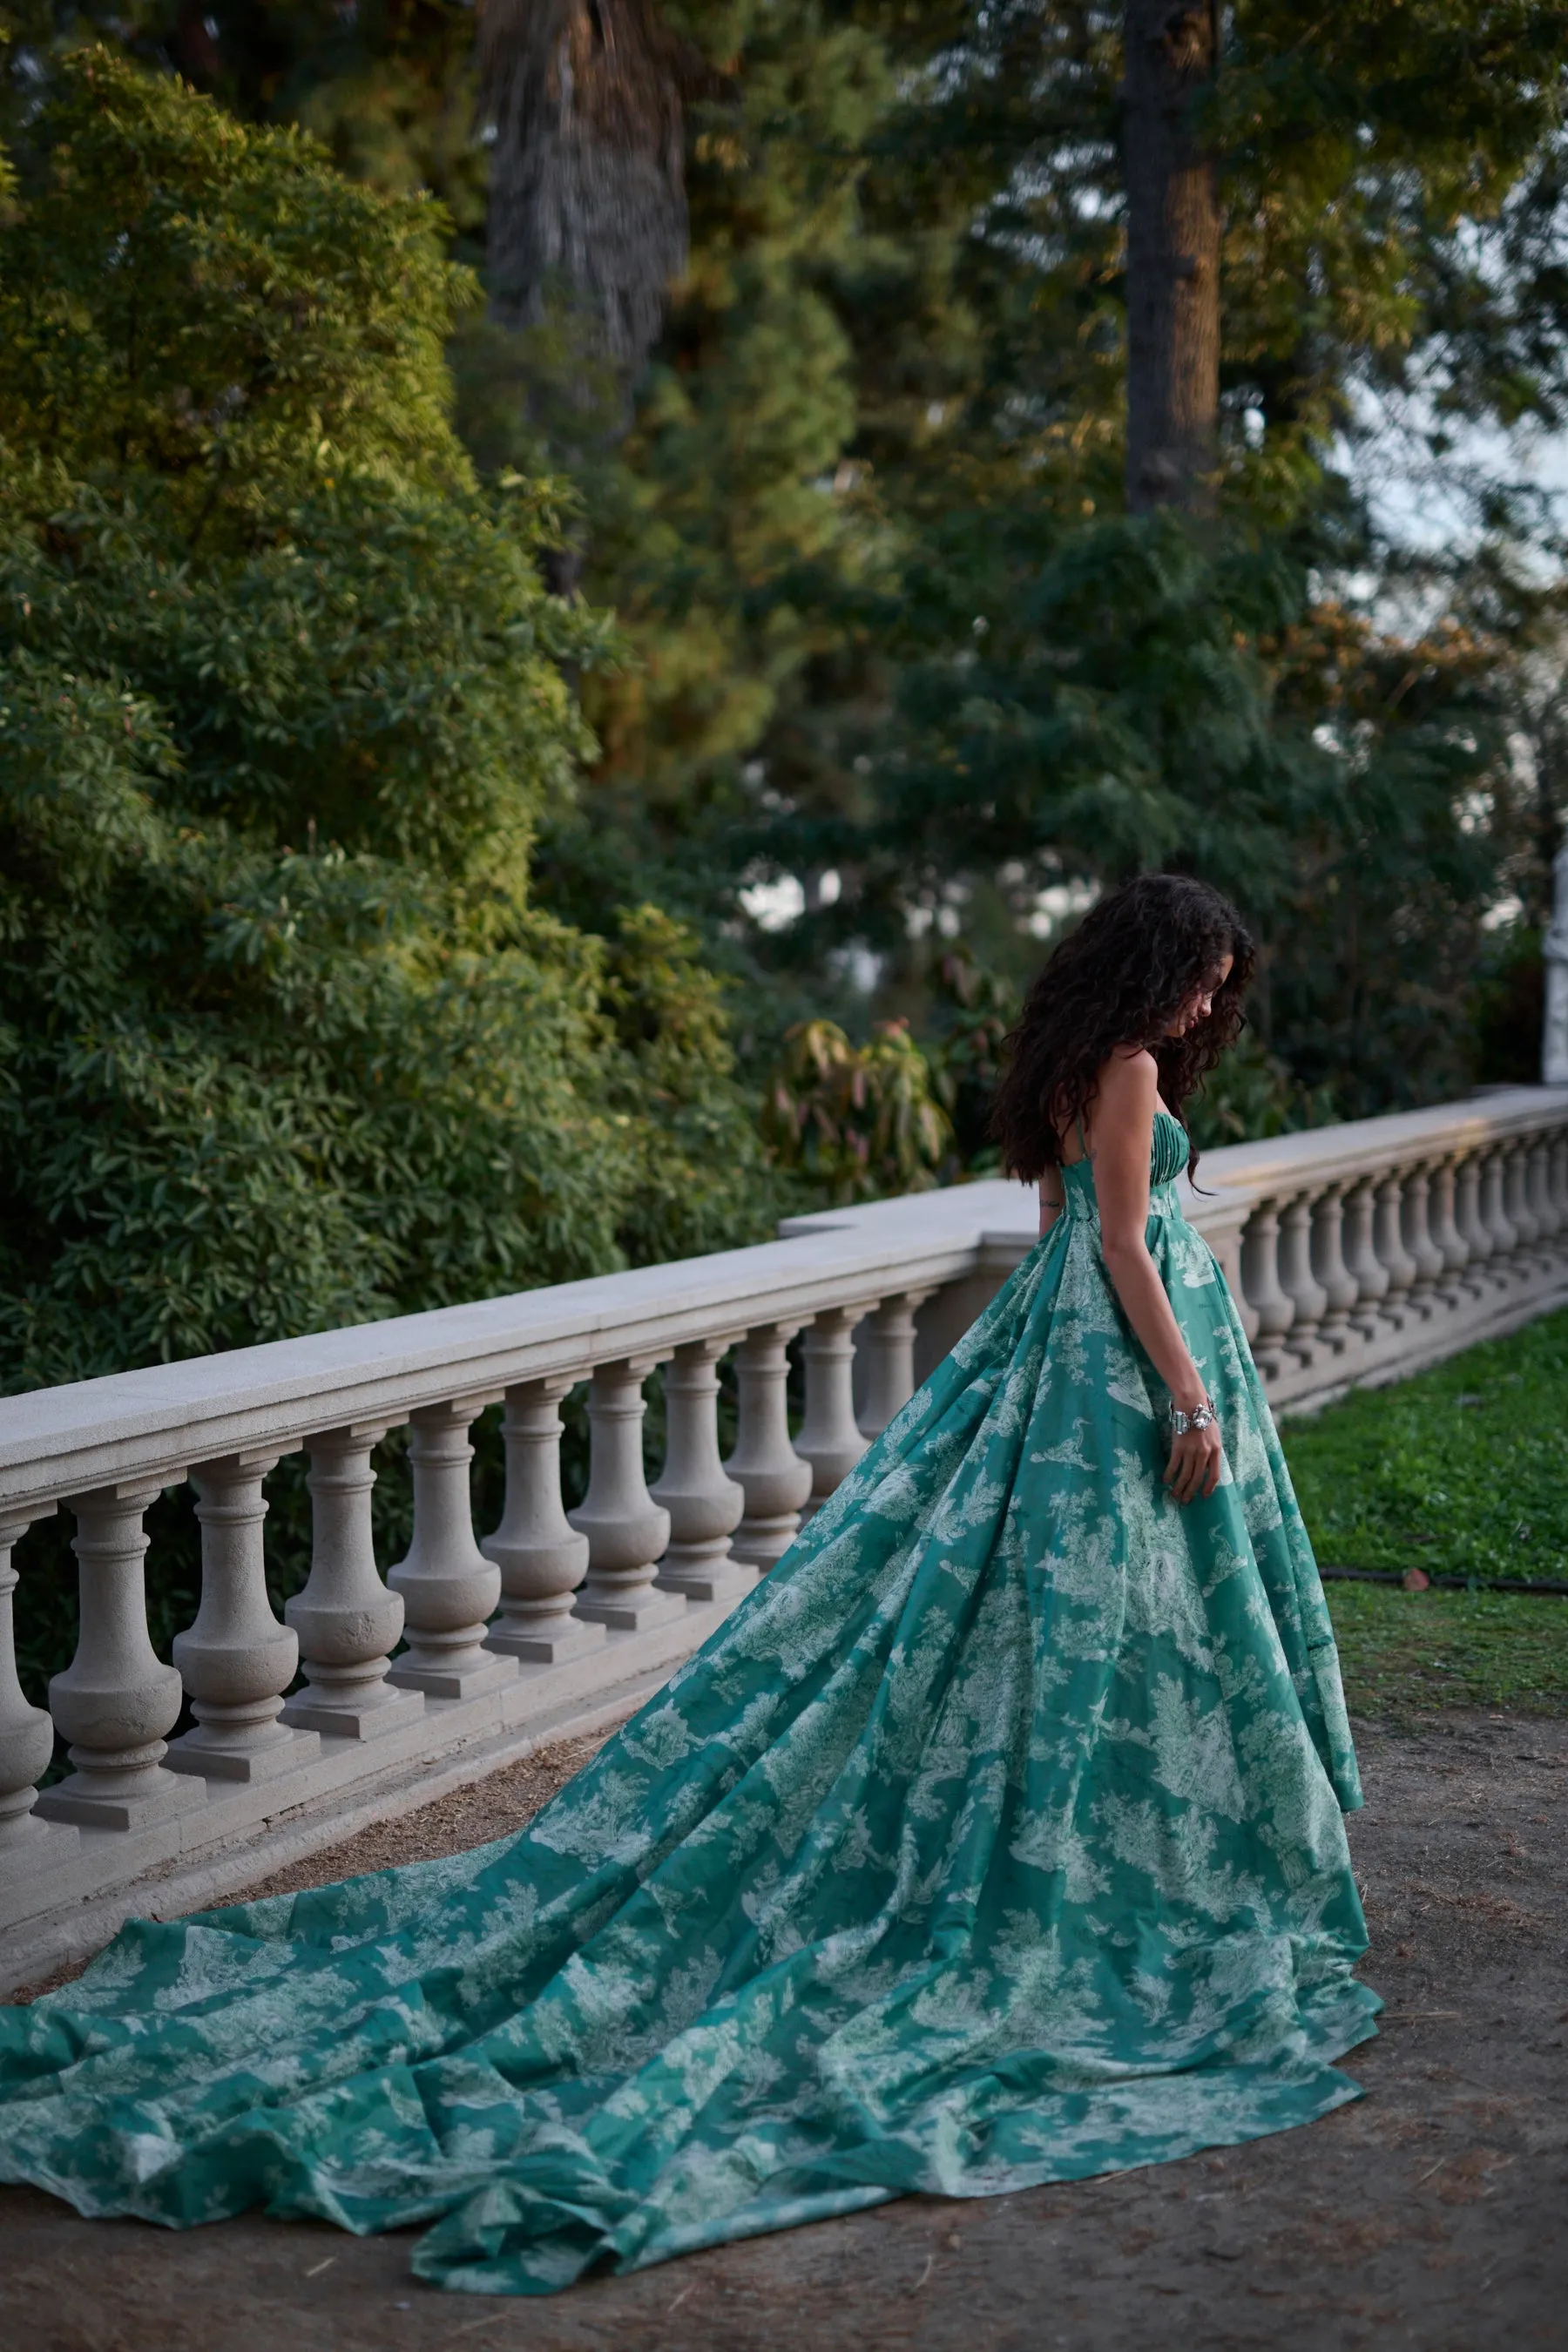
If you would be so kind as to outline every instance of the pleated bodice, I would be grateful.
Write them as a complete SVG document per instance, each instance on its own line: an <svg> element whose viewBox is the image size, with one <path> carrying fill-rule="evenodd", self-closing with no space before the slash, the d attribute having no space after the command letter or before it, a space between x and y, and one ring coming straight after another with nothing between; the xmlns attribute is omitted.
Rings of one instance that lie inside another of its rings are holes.
<svg viewBox="0 0 1568 2352"><path fill-rule="evenodd" d="M1152 1140L1150 1181L1150 1216L1164 1218L1182 1215L1176 1186L1189 1161L1190 1139L1183 1123L1163 1107L1156 1110ZM1099 1224L1099 1210L1091 1160L1086 1157L1063 1169L1065 1212L1069 1217Z"/></svg>

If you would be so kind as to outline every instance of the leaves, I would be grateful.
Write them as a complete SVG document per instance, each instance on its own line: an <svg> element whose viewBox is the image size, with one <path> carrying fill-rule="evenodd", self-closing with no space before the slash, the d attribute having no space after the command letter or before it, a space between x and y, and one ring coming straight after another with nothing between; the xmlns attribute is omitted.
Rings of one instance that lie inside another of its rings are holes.
<svg viewBox="0 0 1568 2352"><path fill-rule="evenodd" d="M785 1055L771 1084L763 1114L763 1133L779 1165L804 1176L818 1192L837 1203L929 1189L939 1181L952 1138L949 1120L934 1096L931 1068L903 1022L879 1023L868 1044L857 1047L834 1023L817 1019L794 1027L785 1038Z"/></svg>
<svg viewBox="0 0 1568 2352"><path fill-rule="evenodd" d="M13 1389L359 1320L750 1238L768 1227L765 1170L731 1067L721 996L687 936L652 907L627 913L612 949L530 903L530 847L541 814L568 807L588 739L562 671L609 655L608 623L545 593L535 561L561 511L552 485L521 476L481 490L450 431L441 345L465 287L443 258L430 207L348 187L308 139L241 128L181 87L90 52L65 62L42 140L45 176L0 242L0 305L11 331L0 374L0 1379ZM245 366L247 398L214 422L218 388Z"/></svg>

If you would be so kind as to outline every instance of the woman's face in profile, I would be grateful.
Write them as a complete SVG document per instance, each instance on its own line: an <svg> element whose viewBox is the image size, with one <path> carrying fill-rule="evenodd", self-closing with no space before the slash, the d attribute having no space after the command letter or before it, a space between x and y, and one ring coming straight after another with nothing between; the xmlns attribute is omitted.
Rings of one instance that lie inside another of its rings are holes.
<svg viewBox="0 0 1568 2352"><path fill-rule="evenodd" d="M1170 1037L1180 1037L1210 1015L1215 996L1223 986L1233 967L1234 958L1227 952L1216 971L1194 990L1179 1008L1165 1034Z"/></svg>

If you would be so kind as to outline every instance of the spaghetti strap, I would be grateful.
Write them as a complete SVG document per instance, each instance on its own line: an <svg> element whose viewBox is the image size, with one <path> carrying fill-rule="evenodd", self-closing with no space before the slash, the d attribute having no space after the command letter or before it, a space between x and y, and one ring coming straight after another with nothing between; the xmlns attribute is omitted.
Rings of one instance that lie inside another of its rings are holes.
<svg viewBox="0 0 1568 2352"><path fill-rule="evenodd" d="M1077 1115L1075 1123L1082 1158L1087 1161L1089 1157L1084 1128L1081 1109Z"/></svg>

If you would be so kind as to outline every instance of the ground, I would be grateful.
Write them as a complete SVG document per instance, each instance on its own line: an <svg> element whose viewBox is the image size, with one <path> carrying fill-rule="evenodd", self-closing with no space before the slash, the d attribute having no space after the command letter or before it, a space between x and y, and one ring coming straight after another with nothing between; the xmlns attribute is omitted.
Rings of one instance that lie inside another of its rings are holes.
<svg viewBox="0 0 1568 2352"><path fill-rule="evenodd" d="M408 2236L357 2242L324 2226L244 2219L177 2236L132 2222L88 2223L34 2191L0 2190L0 2336L31 2352L1338 2352L1372 2344L1448 2352L1563 2345L1568 2331L1568 1720L1470 1709L1358 1729L1369 1803L1351 1830L1374 1943L1363 1973L1388 2001L1383 2032L1346 2063L1369 2095L1315 2126L1236 2150L1072 2186L963 2204L912 2198L858 2217L703 2253L630 2278L594 2280L546 2303L445 2294L408 2277ZM591 1750L584 1741L526 1763L266 1884L273 1891L471 1843L517 1826Z"/></svg>

